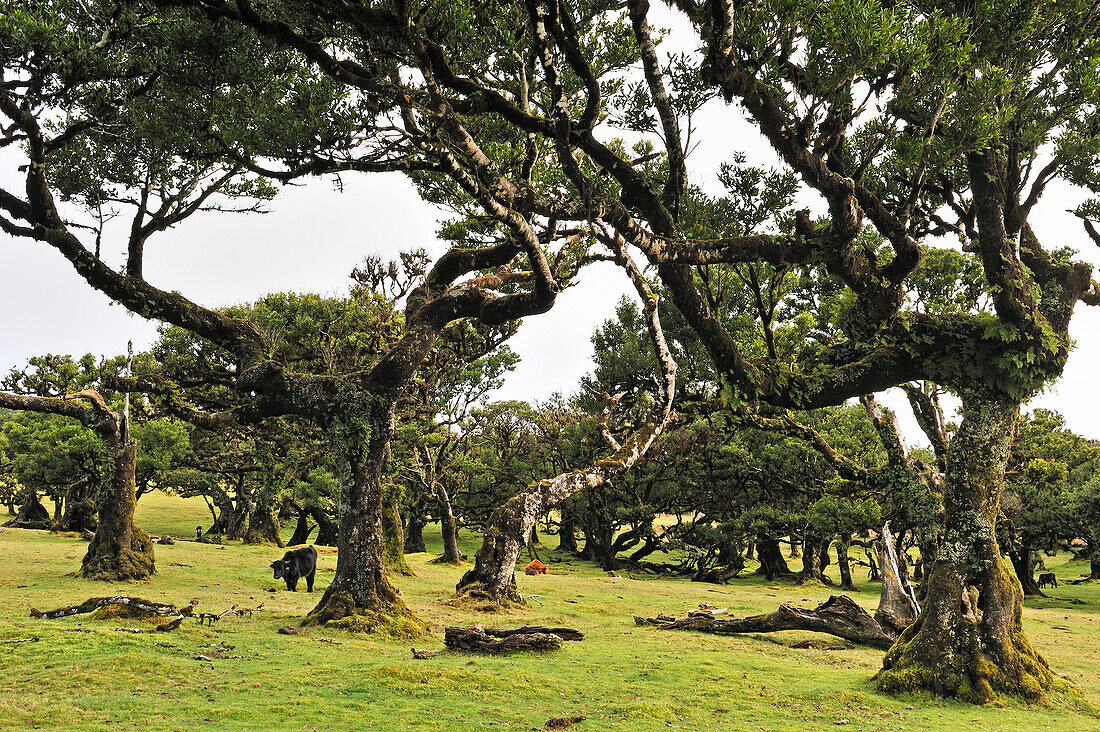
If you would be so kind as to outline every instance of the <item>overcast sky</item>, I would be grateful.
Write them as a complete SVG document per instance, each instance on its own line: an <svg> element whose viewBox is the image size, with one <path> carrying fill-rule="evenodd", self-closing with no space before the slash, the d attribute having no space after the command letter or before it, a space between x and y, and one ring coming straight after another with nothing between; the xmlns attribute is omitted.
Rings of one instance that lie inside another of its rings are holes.
<svg viewBox="0 0 1100 732"><path fill-rule="evenodd" d="M345 176L341 191L330 181L317 181L284 190L262 216L202 214L151 240L145 259L145 277L159 288L178 291L203 305L217 307L252 300L267 292L288 291L340 294L347 291L349 271L368 253L394 256L400 251L425 246L440 251L434 235L441 214L418 199L410 183L399 175ZM10 239L0 232L0 370L23 366L30 356L47 353L112 355L124 352L130 338L138 349L147 348L155 339L157 325L132 315L86 285L59 254L42 243ZM624 276L609 264L586 269L576 286L565 291L549 313L529 318L511 344L523 360L496 397L541 400L555 391L570 392L591 366L590 333L612 313L615 303L628 289ZM1079 305L1070 333L1079 342L1062 379L1033 403L1063 412L1071 429L1100 440L1100 386L1096 377L1100 360L1100 309ZM750 162L772 166L775 156L734 108L715 100L697 118L696 145L688 160L693 182L714 191L717 166L738 151L748 152ZM1090 262L1100 262L1100 251L1088 240L1076 219L1067 212L1080 198L1069 190L1050 191L1030 219L1047 247L1073 246ZM20 188L11 153L0 155L0 186ZM902 398L886 397L885 401L900 411L910 442L922 441ZM122 257L120 249L104 242L116 265ZM800 203L821 209L811 193Z"/></svg>

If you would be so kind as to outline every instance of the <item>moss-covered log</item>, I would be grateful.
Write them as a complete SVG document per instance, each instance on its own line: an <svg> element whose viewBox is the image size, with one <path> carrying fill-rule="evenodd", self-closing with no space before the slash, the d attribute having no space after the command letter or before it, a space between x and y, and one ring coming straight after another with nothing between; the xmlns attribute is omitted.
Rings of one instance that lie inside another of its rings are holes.
<svg viewBox="0 0 1100 732"><path fill-rule="evenodd" d="M1023 590L1001 555L996 539L995 526L1004 472L1019 405L1017 401L986 392L966 391L963 396L963 420L948 450L945 494L945 531L939 555L926 580L927 596L919 619L905 631L886 656L875 683L884 691L928 691L937 695L987 703L1003 692L1037 700L1053 681L1046 662L1030 643L1022 628Z"/></svg>
<svg viewBox="0 0 1100 732"><path fill-rule="evenodd" d="M885 629L857 603L848 596L831 596L826 602L811 610L783 604L773 613L742 618L717 619L712 616L701 614L675 620L634 616L635 622L640 625L653 625L662 629L690 630L719 634L765 633L794 630L820 632L840 637L855 643L888 650L893 644L897 636Z"/></svg>

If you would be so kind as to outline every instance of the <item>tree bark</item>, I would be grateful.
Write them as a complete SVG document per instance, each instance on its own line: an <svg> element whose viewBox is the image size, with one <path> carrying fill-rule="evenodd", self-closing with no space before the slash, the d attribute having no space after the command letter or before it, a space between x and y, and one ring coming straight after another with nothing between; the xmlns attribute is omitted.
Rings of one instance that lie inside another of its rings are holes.
<svg viewBox="0 0 1100 732"><path fill-rule="evenodd" d="M1019 410L1019 401L987 391L971 390L962 391L962 422L948 450L944 498L945 530L940 553L926 581L929 590L922 613L887 654L875 681L883 691L928 691L937 695L987 703L1002 692L1036 700L1052 684L1052 675L1045 661L1033 647L1022 629L1022 588L1002 557L996 540L995 525L1010 443Z"/></svg>
<svg viewBox="0 0 1100 732"><path fill-rule="evenodd" d="M49 513L39 499L36 490L27 488L22 502L15 517L4 524L9 527L33 529L49 529L51 518Z"/></svg>
<svg viewBox="0 0 1100 732"><path fill-rule="evenodd" d="M462 555L457 544L457 524L449 494L443 484L437 484L435 488L435 494L439 504L443 546L443 553L437 560L442 563L454 564L462 561Z"/></svg>
<svg viewBox="0 0 1100 732"><path fill-rule="evenodd" d="M1095 552L1090 555L1090 579L1100 579L1100 552Z"/></svg>
<svg viewBox="0 0 1100 732"><path fill-rule="evenodd" d="M821 572L820 561L820 550L818 540L807 535L803 540L802 552L803 566L799 580L800 584L817 580L820 581Z"/></svg>
<svg viewBox="0 0 1100 732"><path fill-rule="evenodd" d="M911 587L908 583L904 569L904 555L899 556L887 522L883 527L879 537L874 544L875 551L881 571L881 590L879 606L875 614L876 621L885 629L897 637L917 619L920 611Z"/></svg>
<svg viewBox="0 0 1100 732"><path fill-rule="evenodd" d="M479 626L467 628L448 626L445 630L445 646L451 650L492 655L516 651L545 651L556 650L561 647L563 638L556 634L545 632L512 632L498 638Z"/></svg>
<svg viewBox="0 0 1100 732"><path fill-rule="evenodd" d="M62 515L55 528L65 531L81 532L86 531L95 531L97 526L96 511L97 481L90 479L84 479L74 484L66 493Z"/></svg>
<svg viewBox="0 0 1100 732"><path fill-rule="evenodd" d="M243 540L245 544L270 544L281 548L286 547L280 536L281 530L275 513L267 503L261 500L257 502L248 518L248 528Z"/></svg>
<svg viewBox="0 0 1100 732"><path fill-rule="evenodd" d="M338 538L338 526L331 516L319 506L314 505L307 508L306 510L308 514L318 525L318 533L313 543L318 546L336 546Z"/></svg>
<svg viewBox="0 0 1100 732"><path fill-rule="evenodd" d="M100 486L98 502L98 527L85 555L79 575L89 579L112 581L144 579L155 573L154 542L148 534L134 524L134 513L136 506L136 488L135 477L137 449L135 444L115 434L106 440L112 454L112 467L109 480Z"/></svg>
<svg viewBox="0 0 1100 732"><path fill-rule="evenodd" d="M328 437L341 468L338 554L336 571L332 581L316 607L303 619L303 625L331 624L356 631L367 631L387 624L410 635L423 633L423 626L407 608L386 575L383 553L383 467L393 430L393 418L396 396L384 397L355 392L344 400L345 413L336 417L327 429Z"/></svg>

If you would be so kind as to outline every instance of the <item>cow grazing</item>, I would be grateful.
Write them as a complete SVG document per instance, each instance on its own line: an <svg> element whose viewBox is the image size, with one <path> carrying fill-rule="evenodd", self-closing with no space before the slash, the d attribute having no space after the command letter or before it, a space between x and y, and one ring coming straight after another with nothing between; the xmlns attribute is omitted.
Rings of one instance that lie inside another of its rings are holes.
<svg viewBox="0 0 1100 732"><path fill-rule="evenodd" d="M525 567L524 571L526 575L530 575L547 574L548 566L537 559L533 560Z"/></svg>
<svg viewBox="0 0 1100 732"><path fill-rule="evenodd" d="M1040 573L1038 577L1038 586L1041 588L1049 586L1057 587L1058 585L1057 579L1055 573L1051 572Z"/></svg>
<svg viewBox="0 0 1100 732"><path fill-rule="evenodd" d="M316 569L317 552L314 546L307 546L287 551L282 559L271 563L275 579L284 578L288 591L295 591L299 578L305 577L307 584L307 591L312 593Z"/></svg>

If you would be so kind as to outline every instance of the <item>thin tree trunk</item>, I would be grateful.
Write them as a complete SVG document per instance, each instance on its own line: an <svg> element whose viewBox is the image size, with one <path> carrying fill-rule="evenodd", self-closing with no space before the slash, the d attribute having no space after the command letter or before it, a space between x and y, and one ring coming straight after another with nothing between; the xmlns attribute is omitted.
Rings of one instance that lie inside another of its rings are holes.
<svg viewBox="0 0 1100 732"><path fill-rule="evenodd" d="M841 589L849 591L857 591L852 579L850 564L848 556L848 550L851 539L850 535L846 534L841 534L836 543L837 551L837 560L841 578Z"/></svg>
<svg viewBox="0 0 1100 732"><path fill-rule="evenodd" d="M137 445L116 434L106 439L112 454L112 467L109 480L100 487L98 505L99 520L97 529L83 561L79 576L91 579L113 581L145 579L156 572L153 542L147 533L134 525L134 513L136 506L136 492L135 477Z"/></svg>
<svg viewBox="0 0 1100 732"><path fill-rule="evenodd" d="M927 579L928 591L922 614L903 634L886 656L876 679L880 689L887 691L928 691L938 695L985 702L1004 692L1035 700L1052 684L1052 673L1022 630L1022 587L1007 567L996 541L995 525L1010 444L1019 409L1019 401L985 391L969 390L962 392L962 422L949 447L944 497L945 529L940 554Z"/></svg>
<svg viewBox="0 0 1100 732"><path fill-rule="evenodd" d="M463 559L457 543L457 525L449 495L445 487L441 485L436 485L436 496L440 506L441 525L443 544L443 554L438 560L443 563L458 563Z"/></svg>
<svg viewBox="0 0 1100 732"><path fill-rule="evenodd" d="M794 559L800 558L802 554L800 550L800 546L801 542L798 537L792 534L790 537L790 547L789 558Z"/></svg>

